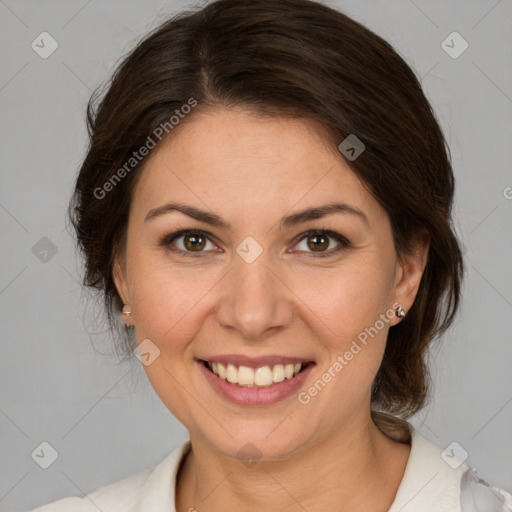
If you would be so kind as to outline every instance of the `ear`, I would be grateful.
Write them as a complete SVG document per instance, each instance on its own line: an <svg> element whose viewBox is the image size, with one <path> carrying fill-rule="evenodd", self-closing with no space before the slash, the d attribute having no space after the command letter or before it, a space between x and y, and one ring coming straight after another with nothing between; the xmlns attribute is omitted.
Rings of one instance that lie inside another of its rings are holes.
<svg viewBox="0 0 512 512"><path fill-rule="evenodd" d="M419 235L414 248L412 252L403 256L397 263L397 268L394 292L394 297L395 303L402 305L406 312L411 308L417 294L423 273L427 263L429 249L430 247L430 233L424 229L420 235Z"/></svg>
<svg viewBox="0 0 512 512"><path fill-rule="evenodd" d="M127 283L125 264L118 259L116 259L113 266L112 275L113 280L118 293L120 296L124 304L130 305L130 299L128 286ZM131 315L123 315L123 321L130 325L132 324Z"/></svg>

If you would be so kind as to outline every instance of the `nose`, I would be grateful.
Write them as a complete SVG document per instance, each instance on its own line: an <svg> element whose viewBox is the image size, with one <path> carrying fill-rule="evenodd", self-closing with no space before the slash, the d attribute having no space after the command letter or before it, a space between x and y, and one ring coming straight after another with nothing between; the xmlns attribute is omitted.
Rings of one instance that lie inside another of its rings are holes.
<svg viewBox="0 0 512 512"><path fill-rule="evenodd" d="M250 264L241 258L235 258L234 264L225 281L223 291L216 310L218 323L225 328L238 331L239 336L251 341L261 341L290 325L293 318L293 294L285 281L276 268L272 268L268 259L263 254Z"/></svg>

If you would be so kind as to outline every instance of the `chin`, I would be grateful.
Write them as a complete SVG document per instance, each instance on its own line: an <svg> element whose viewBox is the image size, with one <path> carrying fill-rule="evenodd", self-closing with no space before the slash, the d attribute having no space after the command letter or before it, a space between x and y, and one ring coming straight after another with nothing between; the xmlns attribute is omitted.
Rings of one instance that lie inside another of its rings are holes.
<svg viewBox="0 0 512 512"><path fill-rule="evenodd" d="M280 432L275 431L269 435L272 429L245 428L245 429L240 428L239 433L233 433L233 438L228 433L219 438L213 438L206 436L210 445L215 449L228 457L243 461L249 467L259 461L268 461L285 460L295 453L301 450L304 445L303 433L299 435L295 435L284 429Z"/></svg>

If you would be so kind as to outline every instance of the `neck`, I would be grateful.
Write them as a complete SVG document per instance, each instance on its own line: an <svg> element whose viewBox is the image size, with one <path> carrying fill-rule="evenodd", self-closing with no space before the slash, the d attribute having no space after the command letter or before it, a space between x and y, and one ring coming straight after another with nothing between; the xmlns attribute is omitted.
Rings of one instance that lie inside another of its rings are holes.
<svg viewBox="0 0 512 512"><path fill-rule="evenodd" d="M335 502L335 509L340 512L352 512L356 510L388 511L393 502L404 473L411 446L391 440L374 424L368 410L368 416L352 422L344 428L321 440L312 440L310 444L285 460L271 461L261 460L252 465L245 465L240 461L227 457L212 449L210 445L191 437L192 449L182 464L177 477L176 494L176 512L195 510L221 511L244 510L290 511L302 509L311 512L332 510Z"/></svg>

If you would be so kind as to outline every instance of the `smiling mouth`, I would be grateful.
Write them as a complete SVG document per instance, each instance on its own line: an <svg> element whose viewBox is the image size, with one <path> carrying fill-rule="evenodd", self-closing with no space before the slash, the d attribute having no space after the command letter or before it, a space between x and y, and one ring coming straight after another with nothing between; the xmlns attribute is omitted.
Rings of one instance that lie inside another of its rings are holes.
<svg viewBox="0 0 512 512"><path fill-rule="evenodd" d="M264 388L269 387L284 381L292 379L306 368L315 363L311 361L302 363L288 363L262 366L257 368L253 368L242 365L238 366L230 363L226 364L219 362L213 362L201 360L201 363L211 372L220 378L240 387L257 388Z"/></svg>

